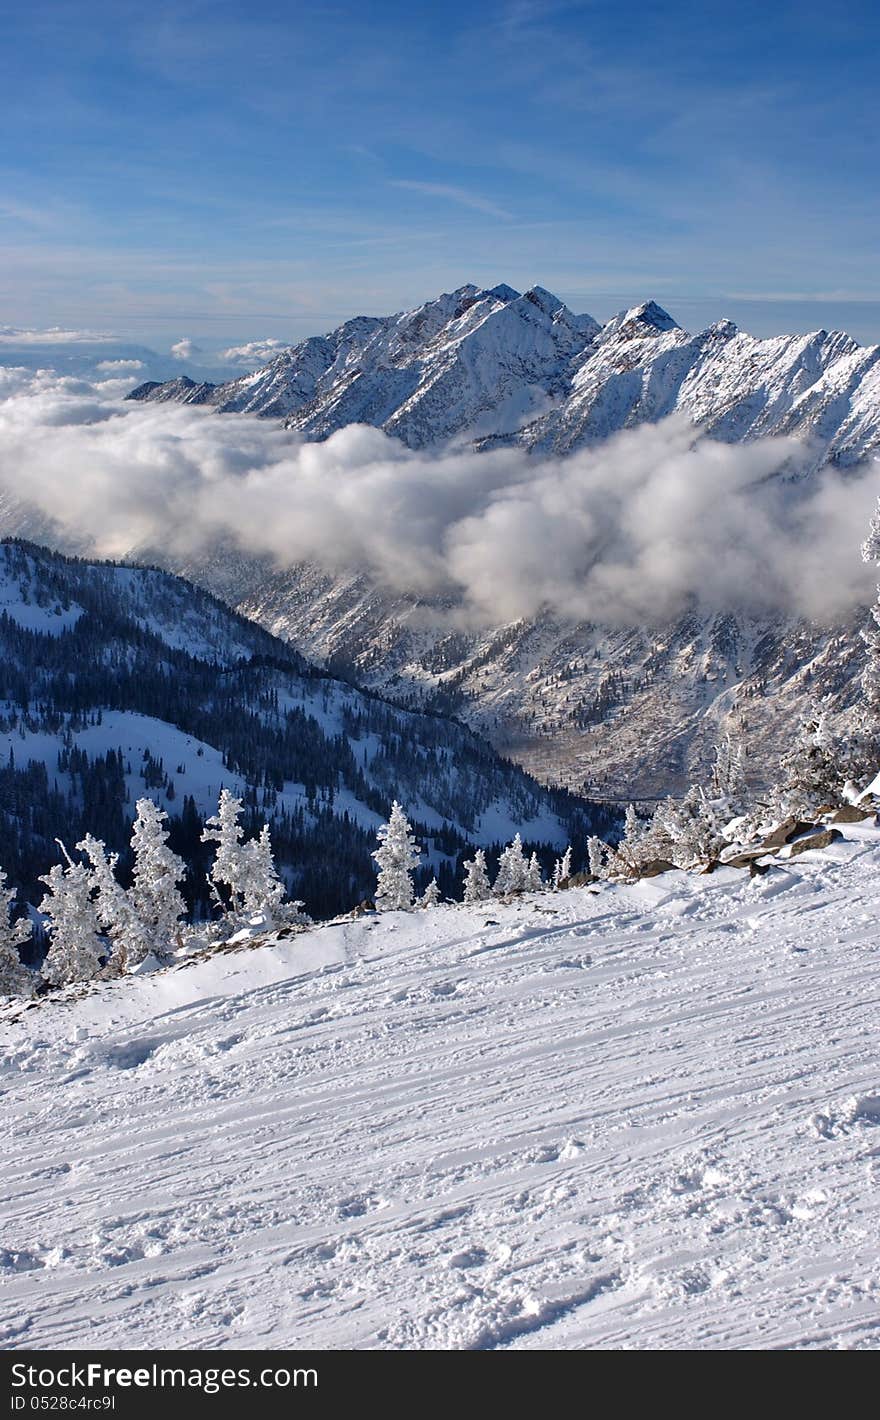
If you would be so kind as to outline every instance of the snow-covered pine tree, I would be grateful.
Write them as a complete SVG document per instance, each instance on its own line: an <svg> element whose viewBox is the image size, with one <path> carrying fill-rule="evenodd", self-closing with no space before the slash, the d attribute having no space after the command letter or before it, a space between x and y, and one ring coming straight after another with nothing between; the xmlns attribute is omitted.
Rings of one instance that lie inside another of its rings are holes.
<svg viewBox="0 0 880 1420"><path fill-rule="evenodd" d="M872 608L871 624L864 629L862 634L866 644L867 658L861 683L865 715L874 734L880 736L880 586L877 587L877 597ZM874 562L880 572L880 500L871 522L868 535L861 549L863 559L867 562Z"/></svg>
<svg viewBox="0 0 880 1420"><path fill-rule="evenodd" d="M624 833L613 856L613 867L627 877L636 874L642 858L647 826L637 813L634 806L631 802L626 809L624 825Z"/></svg>
<svg viewBox="0 0 880 1420"><path fill-rule="evenodd" d="M729 811L730 818L743 811L745 794L745 781L742 743L727 735L716 745L715 756L710 785L710 796L719 806L724 805Z"/></svg>
<svg viewBox="0 0 880 1420"><path fill-rule="evenodd" d="M536 853L533 852L528 862L525 878L525 890L531 892L539 892L543 890L544 884L541 867Z"/></svg>
<svg viewBox="0 0 880 1420"><path fill-rule="evenodd" d="M698 785L692 785L681 800L668 799L659 805L642 845L650 844L650 855L668 858L676 867L687 868L715 860L727 841L721 832L727 815L719 813L714 803Z"/></svg>
<svg viewBox="0 0 880 1420"><path fill-rule="evenodd" d="M35 990L36 982L35 974L22 963L19 949L31 936L30 922L25 918L12 923L11 912L16 896L15 890L6 887L7 880L5 872L0 868L0 996L31 996Z"/></svg>
<svg viewBox="0 0 880 1420"><path fill-rule="evenodd" d="M129 894L121 886L115 876L118 854L108 854L104 842L89 834L75 846L86 856L90 868L93 900L99 924L110 943L111 955L107 965L107 974L121 974L144 959L150 949L150 941Z"/></svg>
<svg viewBox="0 0 880 1420"><path fill-rule="evenodd" d="M240 821L243 809L242 801L225 788L220 791L217 813L207 819L201 841L217 844L216 854L209 875L216 904L226 911L239 914L243 908L248 881L251 874L248 852L243 842L243 829Z"/></svg>
<svg viewBox="0 0 880 1420"><path fill-rule="evenodd" d="M603 840L595 835L588 837L587 845L588 855L588 868L590 875L596 878L603 878L605 871L605 860L609 850Z"/></svg>
<svg viewBox="0 0 880 1420"><path fill-rule="evenodd" d="M186 907L177 887L186 877L185 863L167 847L166 813L147 797L137 800L131 843L134 857L133 879L130 901L145 932L145 937L150 949L160 963L167 963L172 959L175 947L181 944L181 920Z"/></svg>
<svg viewBox="0 0 880 1420"><path fill-rule="evenodd" d="M83 864L73 862L61 844L67 862L66 867L56 863L40 880L48 888L39 908L46 918L50 946L42 968L42 975L50 985L57 986L91 979L98 973L105 950L95 905L92 899L92 876Z"/></svg>
<svg viewBox="0 0 880 1420"><path fill-rule="evenodd" d="M301 901L284 902L286 889L274 863L269 826L265 823L259 835L243 845L245 865L245 875L242 883L243 913L249 916L260 915L270 924L283 922L306 925L310 920Z"/></svg>
<svg viewBox="0 0 880 1420"><path fill-rule="evenodd" d="M486 900L492 895L492 891L488 873L485 854L484 850L476 850L473 860L465 861L463 865L464 875L464 903L471 904Z"/></svg>
<svg viewBox="0 0 880 1420"><path fill-rule="evenodd" d="M529 865L524 853L520 834L517 832L512 842L502 852L499 859L498 870L493 888L494 895L501 896L525 889Z"/></svg>
<svg viewBox="0 0 880 1420"><path fill-rule="evenodd" d="M823 805L842 803L843 782L847 775L847 748L833 731L826 713L820 710L801 722L795 743L781 761L782 779L774 795L775 810L779 817L808 815Z"/></svg>
<svg viewBox="0 0 880 1420"><path fill-rule="evenodd" d="M418 908L432 908L436 906L440 899L440 893L438 885L435 878L432 878L424 892L417 901Z"/></svg>
<svg viewBox="0 0 880 1420"><path fill-rule="evenodd" d="M412 910L414 894L412 872L421 859L421 850L415 840L412 829L400 804L395 799L388 822L378 828L379 847L371 854L378 868L376 904L379 911Z"/></svg>
<svg viewBox="0 0 880 1420"><path fill-rule="evenodd" d="M553 889L558 892L563 882L567 881L571 875L572 851L570 844L566 849L562 858L557 860L554 867L553 876Z"/></svg>
<svg viewBox="0 0 880 1420"><path fill-rule="evenodd" d="M265 823L259 836L244 845L246 873L243 888L243 907L246 914L260 914L270 919L277 915L285 896L285 886L277 871L272 851L270 829Z"/></svg>

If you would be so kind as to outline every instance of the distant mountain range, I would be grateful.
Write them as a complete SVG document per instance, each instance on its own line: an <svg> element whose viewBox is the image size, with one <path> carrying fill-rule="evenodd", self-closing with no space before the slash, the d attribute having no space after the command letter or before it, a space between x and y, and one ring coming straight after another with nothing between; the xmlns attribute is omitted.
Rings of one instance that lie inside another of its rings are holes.
<svg viewBox="0 0 880 1420"><path fill-rule="evenodd" d="M815 463L857 464L880 446L880 346L864 347L840 331L756 339L724 319L693 336L652 300L600 324L588 315L576 315L549 292L537 286L522 294L503 284L486 290L467 285L401 315L354 318L327 335L312 337L284 351L259 370L223 384L198 383L188 378L140 384L129 397L141 401L176 401L277 419L316 440L352 423L376 425L414 449L465 439L482 447L514 444L545 453L561 453L599 442L618 431L681 411L712 438L734 442L770 435L793 435L810 441Z"/></svg>
<svg viewBox="0 0 880 1420"><path fill-rule="evenodd" d="M519 446L547 456L597 444L619 430L682 412L713 438L737 443L768 435L799 435L807 450L804 472L830 461L844 470L880 453L880 346L866 348L835 331L757 340L724 320L693 336L653 301L621 313L602 327L539 287L521 294L504 285L485 290L468 285L402 315L357 319L288 350L256 373L217 386L184 380L140 386L131 399L176 400L274 418L316 440L353 421L372 423L417 449L471 440L479 448ZM750 772L757 784L773 778L780 754L816 695L843 709L855 698L862 659L858 614L834 626L819 626L780 615L702 614L697 607L673 624L615 629L550 615L482 630L450 630L446 607L435 610L422 598L391 593L360 572L332 574L311 565L281 570L225 546L178 568L307 653L387 695L453 710L538 776L602 796L646 798L681 789L707 769L715 741L728 730L742 735L750 748Z"/></svg>

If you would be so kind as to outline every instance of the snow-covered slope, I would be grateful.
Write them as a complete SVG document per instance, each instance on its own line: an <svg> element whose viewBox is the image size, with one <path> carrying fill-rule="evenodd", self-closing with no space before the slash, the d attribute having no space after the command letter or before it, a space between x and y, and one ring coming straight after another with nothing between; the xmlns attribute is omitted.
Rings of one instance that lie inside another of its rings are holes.
<svg viewBox="0 0 880 1420"><path fill-rule="evenodd" d="M845 827L846 840L751 877L734 869L541 896L480 909L455 907L348 922L7 1012L0 1065L8 1139L3 1155L0 1338L7 1349L117 1347L877 1349L880 1299L880 1070L876 1046L880 830Z"/></svg>
<svg viewBox="0 0 880 1420"><path fill-rule="evenodd" d="M680 791L708 770L718 739L731 732L746 743L753 784L773 782L781 755L818 696L831 709L845 709L856 697L865 654L859 632L864 612L825 626L782 616L691 613L672 623L618 629L549 616L478 629L450 627L447 607L381 591L366 575L329 573L307 565L280 572L267 565L224 553L184 564L185 574L213 588L245 614L303 650L313 661L329 664L382 693L448 708L543 781L563 783L598 797L646 799Z"/></svg>
<svg viewBox="0 0 880 1420"><path fill-rule="evenodd" d="M269 821L290 883L321 916L350 906L373 890L375 833L396 797L406 806L427 851L426 862L450 891L466 844L507 842L517 830L552 856L590 822L590 808L582 801L548 790L502 759L463 725L438 715L413 713L315 669L291 647L181 578L157 570L70 559L29 544L7 541L0 549L0 861L26 900L39 901L37 878L58 855L56 836L72 845L87 829L124 854L135 799L148 792L170 815L180 815L181 851L195 873L199 854L196 819L212 813L222 785L244 798L252 814Z"/></svg>
<svg viewBox="0 0 880 1420"><path fill-rule="evenodd" d="M428 446L461 433L512 433L564 390L574 359L600 328L589 316L576 317L555 297L538 287L522 295L504 285L485 291L469 284L416 309L386 318L356 318L325 336L311 338L286 351L258 371L223 385L197 384L185 378L164 384L139 385L130 398L144 401L175 401L216 406L222 412L245 412L278 418L315 439L353 422L381 426L412 447Z"/></svg>
<svg viewBox="0 0 880 1420"><path fill-rule="evenodd" d="M522 295L504 284L485 291L469 284L401 315L351 320L335 331L292 347L257 372L218 386L187 380L139 385L131 399L174 400L278 418L312 438L323 438L354 421L379 426L412 447L434 446L454 437L476 439L483 447L512 442L545 452L564 452L602 440L622 429L680 412L716 439L734 442L775 434L796 435L811 442L816 463L856 464L880 444L880 346L863 347L840 331L755 339L725 319L692 336L653 300L625 311L601 327L589 316L575 316L557 297L537 286Z"/></svg>

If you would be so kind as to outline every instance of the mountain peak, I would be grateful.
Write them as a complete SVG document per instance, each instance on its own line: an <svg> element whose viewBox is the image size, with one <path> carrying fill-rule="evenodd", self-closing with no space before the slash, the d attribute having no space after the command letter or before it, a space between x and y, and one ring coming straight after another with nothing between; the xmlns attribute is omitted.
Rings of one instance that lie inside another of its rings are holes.
<svg viewBox="0 0 880 1420"><path fill-rule="evenodd" d="M487 290L486 294L495 297L500 300L508 302L519 299L521 293L505 283L501 283Z"/></svg>
<svg viewBox="0 0 880 1420"><path fill-rule="evenodd" d="M634 320L663 332L679 328L678 324L665 309L653 300L649 300L627 311L624 318L624 325Z"/></svg>
<svg viewBox="0 0 880 1420"><path fill-rule="evenodd" d="M523 298L543 311L546 315L551 315L564 306L564 302L541 286L533 286L526 291Z"/></svg>

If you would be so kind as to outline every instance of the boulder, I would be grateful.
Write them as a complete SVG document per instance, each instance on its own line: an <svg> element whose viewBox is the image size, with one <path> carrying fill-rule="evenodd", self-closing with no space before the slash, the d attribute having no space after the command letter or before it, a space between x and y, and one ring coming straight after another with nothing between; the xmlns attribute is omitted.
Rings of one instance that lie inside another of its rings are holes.
<svg viewBox="0 0 880 1420"><path fill-rule="evenodd" d="M762 851L777 851L802 833L808 832L816 827L815 823L808 821L803 821L792 817L785 820L764 838L761 845Z"/></svg>
<svg viewBox="0 0 880 1420"><path fill-rule="evenodd" d="M644 863L639 865L638 876L642 878L649 878L654 877L666 872L675 870L675 865L667 860L657 858L648 860Z"/></svg>
<svg viewBox="0 0 880 1420"><path fill-rule="evenodd" d="M767 855L768 850L763 847L743 848L737 852L722 858L721 862L723 866L727 866L744 869L749 868L760 859Z"/></svg>
<svg viewBox="0 0 880 1420"><path fill-rule="evenodd" d="M837 828L830 828L797 839L790 847L790 856L796 856L808 850L825 848L835 841L844 837Z"/></svg>
<svg viewBox="0 0 880 1420"><path fill-rule="evenodd" d="M876 810L867 806L847 805L836 810L831 817L830 822L835 823L852 824L874 819Z"/></svg>

